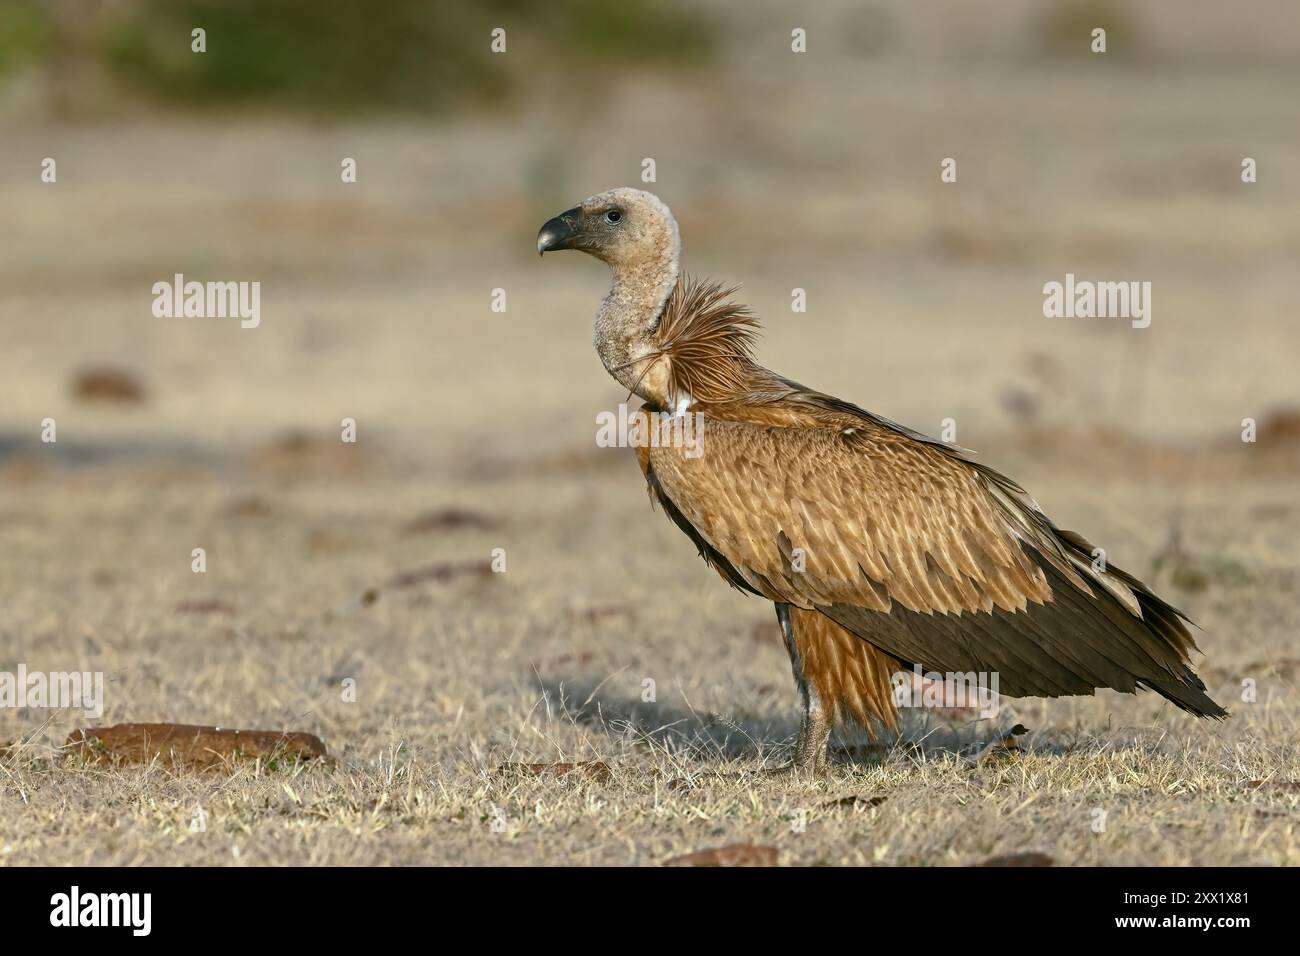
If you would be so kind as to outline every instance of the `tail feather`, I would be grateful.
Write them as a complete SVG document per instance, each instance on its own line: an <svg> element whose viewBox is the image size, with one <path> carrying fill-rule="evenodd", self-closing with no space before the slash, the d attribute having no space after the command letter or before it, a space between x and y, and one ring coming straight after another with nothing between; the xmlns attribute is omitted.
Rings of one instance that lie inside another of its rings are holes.
<svg viewBox="0 0 1300 956"><path fill-rule="evenodd" d="M1137 597L1141 608L1143 622L1172 646L1181 650L1185 662L1187 649L1194 649L1195 645L1186 627L1187 619L1176 609L1148 590L1140 581L1128 575L1124 575ZM1204 683L1188 664L1175 679L1145 679L1140 682L1185 711L1204 718L1225 719L1230 714L1206 694Z"/></svg>

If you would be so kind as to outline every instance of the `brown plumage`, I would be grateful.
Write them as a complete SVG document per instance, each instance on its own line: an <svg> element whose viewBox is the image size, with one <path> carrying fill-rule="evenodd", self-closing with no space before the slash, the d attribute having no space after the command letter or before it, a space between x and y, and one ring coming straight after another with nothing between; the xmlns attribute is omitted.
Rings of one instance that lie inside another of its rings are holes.
<svg viewBox="0 0 1300 956"><path fill-rule="evenodd" d="M891 730L899 729L891 682L893 675L903 669L901 663L817 611L792 608L790 614L793 633L804 671L827 710L829 720L862 726L872 737L876 737L877 723Z"/></svg>
<svg viewBox="0 0 1300 956"><path fill-rule="evenodd" d="M651 360L641 359L645 369L651 368L654 361L661 361L666 365L668 407L676 407L682 395L689 395L697 403L716 403L740 398L752 391L754 363L752 353L759 325L746 306L729 301L736 288L723 288L720 284L699 282L683 277L673 288L664 306L652 339L654 349Z"/></svg>
<svg viewBox="0 0 1300 956"><path fill-rule="evenodd" d="M823 762L827 732L834 720L897 726L889 676L914 666L942 673L996 673L1001 693L1012 697L1092 694L1097 688L1152 689L1191 714L1226 717L1191 669L1188 656L1195 647L1184 616L1123 570L1096 562L1092 546L1079 535L1058 529L1018 484L972 459L970 453L783 378L752 359L757 322L745 307L730 301L732 290L679 277L677 228L666 206L647 193L621 188L594 197L543 226L538 249L580 248L610 263L615 281L597 316L596 347L611 374L644 400L646 446L635 449L651 495L728 583L775 603L805 711L795 765L814 768ZM701 416L702 449L673 442L674 413Z"/></svg>

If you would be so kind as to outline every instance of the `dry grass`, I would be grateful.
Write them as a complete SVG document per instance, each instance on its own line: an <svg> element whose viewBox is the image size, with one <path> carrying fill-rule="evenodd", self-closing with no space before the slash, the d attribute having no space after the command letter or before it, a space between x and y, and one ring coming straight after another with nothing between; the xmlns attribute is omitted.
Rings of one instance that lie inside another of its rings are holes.
<svg viewBox="0 0 1300 956"><path fill-rule="evenodd" d="M104 721L161 720L309 730L323 736L337 763L272 771L246 764L211 773L81 767L54 758L76 715L3 712L0 734L23 738L0 763L0 858L9 863L655 863L698 848L746 841L778 847L783 863L969 864L1020 850L1042 851L1062 864L1294 864L1300 776L1293 647L1295 575L1257 538L1254 558L1239 552L1241 515L1209 508L1191 513L1196 555L1232 555L1243 567L1194 593L1171 591L1205 627L1206 681L1235 717L1221 726L1195 722L1153 696L1016 702L994 721L952 725L913 714L901 739L876 748L850 738L826 779L804 783L757 772L783 762L796 730L792 686L768 606L729 591L696 561L687 542L645 503L632 462L610 449L617 464L537 479L505 475L441 496L421 480L323 478L245 485L155 480L155 492L141 497L135 469L102 469L54 496L47 482L10 485L0 569L14 597L7 618L25 623L27 666L106 670L109 681ZM399 572L485 554L506 547L507 573L392 586ZM500 525L412 533L410 518L453 502ZM981 743L1018 720L1031 728L1026 752L975 765L967 758ZM500 769L506 764L601 760L611 774L536 775ZM1101 518L1090 527L1123 557L1140 551L1123 520ZM1280 486L1253 496L1296 534L1300 516ZM1154 495L1127 488L1086 492L1095 500L1113 496L1130 513L1159 510ZM1082 483L1036 481L1046 500L1085 494ZM177 603L220 598L231 613L187 614ZM207 543L209 573L188 571L190 542ZM1236 702L1242 677L1258 681L1258 703ZM876 806L835 803L852 794L886 798ZM357 679L357 702L342 701L342 678ZM325 551L311 545L321 527L337 542ZM207 814L205 833L189 832L197 806ZM642 701L644 679L656 681L656 702ZM1105 832L1094 832L1095 810L1105 811Z"/></svg>

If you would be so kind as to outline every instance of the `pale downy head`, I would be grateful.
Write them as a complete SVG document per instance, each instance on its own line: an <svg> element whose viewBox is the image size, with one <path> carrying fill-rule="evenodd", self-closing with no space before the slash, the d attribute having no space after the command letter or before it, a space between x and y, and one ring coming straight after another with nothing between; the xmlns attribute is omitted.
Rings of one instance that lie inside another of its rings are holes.
<svg viewBox="0 0 1300 956"><path fill-rule="evenodd" d="M680 241L676 221L667 206L654 194L627 187L619 187L591 196L579 205L552 218L543 225L537 237L538 252L572 249L585 252L605 262L616 270L649 266L662 267L670 263L675 273L680 249Z"/></svg>
<svg viewBox="0 0 1300 956"><path fill-rule="evenodd" d="M663 369L649 370L656 350L652 340L662 312L678 280L681 245L676 221L667 207L656 195L624 186L599 193L544 223L537 237L538 252L571 249L585 252L609 264L613 283L598 308L594 325L594 344L607 370L617 381L648 400L662 399L662 390L650 391Z"/></svg>

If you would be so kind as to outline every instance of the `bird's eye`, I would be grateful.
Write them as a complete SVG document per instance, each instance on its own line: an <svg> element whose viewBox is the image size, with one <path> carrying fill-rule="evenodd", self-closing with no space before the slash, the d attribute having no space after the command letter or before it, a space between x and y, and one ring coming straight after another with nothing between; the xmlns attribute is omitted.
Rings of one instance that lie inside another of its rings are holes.
<svg viewBox="0 0 1300 956"><path fill-rule="evenodd" d="M611 224L616 224L622 220L622 214L621 210L615 209L610 209L605 214L606 221Z"/></svg>

